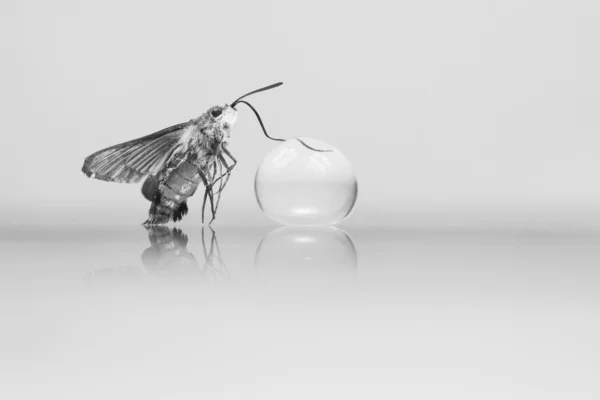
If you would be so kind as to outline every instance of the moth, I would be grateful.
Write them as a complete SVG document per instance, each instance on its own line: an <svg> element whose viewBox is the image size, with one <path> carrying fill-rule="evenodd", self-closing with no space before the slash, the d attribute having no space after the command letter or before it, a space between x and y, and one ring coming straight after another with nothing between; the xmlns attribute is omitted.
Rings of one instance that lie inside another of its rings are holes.
<svg viewBox="0 0 600 400"><path fill-rule="evenodd" d="M268 134L260 116L255 108L243 99L253 94L279 87L283 82L280 82L252 91L240 97L229 105L211 107L204 113L195 119L169 127L149 135L100 150L85 158L82 171L86 176L105 181L123 183L137 183L144 179L142 194L151 204L148 217L143 224L147 226L179 221L188 213L187 200L194 195L201 182L205 188L202 209L202 224L205 219L205 209L208 201L212 215L209 224L213 222L216 216L222 192L226 186L237 161L228 148L231 130L236 122L238 112L236 108L237 104L245 104L254 112L266 137L272 140L281 141L286 140L272 137ZM301 140L297 138L304 146L316 151Z"/></svg>

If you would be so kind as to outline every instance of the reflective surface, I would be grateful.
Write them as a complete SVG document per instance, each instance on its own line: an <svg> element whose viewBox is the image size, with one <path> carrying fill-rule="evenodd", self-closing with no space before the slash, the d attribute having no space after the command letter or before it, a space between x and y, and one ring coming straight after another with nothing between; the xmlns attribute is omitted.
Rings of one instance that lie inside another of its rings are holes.
<svg viewBox="0 0 600 400"><path fill-rule="evenodd" d="M314 149L331 150L330 152L316 152L304 146L296 139L285 141L268 153L259 167L255 177L255 192L259 205L268 217L277 222L288 225L330 225L340 222L348 216L355 204L358 192L357 180L350 162L339 150L327 143L316 139L303 137L299 138Z"/></svg>
<svg viewBox="0 0 600 400"><path fill-rule="evenodd" d="M2 399L96 399L119 398L170 399L214 398L239 399L373 398L460 399L596 399L600 394L597 361L600 357L600 267L600 234L594 232L499 230L338 229L327 227L264 227L205 229L159 229L151 231L135 227L7 227L0 229L0 366Z"/></svg>

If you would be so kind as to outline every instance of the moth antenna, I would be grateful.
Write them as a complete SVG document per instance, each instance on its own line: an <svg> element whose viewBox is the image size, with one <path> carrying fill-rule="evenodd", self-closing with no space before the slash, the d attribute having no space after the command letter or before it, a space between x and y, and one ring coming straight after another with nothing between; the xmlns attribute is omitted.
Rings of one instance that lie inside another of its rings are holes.
<svg viewBox="0 0 600 400"><path fill-rule="evenodd" d="M239 100L235 101L238 103L242 103L246 105L253 111L257 118L266 137L272 140L277 141L286 141L286 139L276 138L272 137L268 134L260 116L256 109L249 103L244 100ZM329 152L332 150L323 150L314 148L305 143L304 141L298 138L296 138L300 143L309 149L318 152Z"/></svg>
<svg viewBox="0 0 600 400"><path fill-rule="evenodd" d="M242 99L248 96L256 93L274 88L275 88L282 85L284 83L282 82L277 82L279 83L272 84L268 86L252 91L240 97L231 104L231 107L234 108L237 103Z"/></svg>

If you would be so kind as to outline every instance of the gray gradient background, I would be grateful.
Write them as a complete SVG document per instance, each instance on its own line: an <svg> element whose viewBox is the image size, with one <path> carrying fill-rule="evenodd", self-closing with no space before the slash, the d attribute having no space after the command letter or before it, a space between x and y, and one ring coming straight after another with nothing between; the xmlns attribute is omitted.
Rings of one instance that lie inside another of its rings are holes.
<svg viewBox="0 0 600 400"><path fill-rule="evenodd" d="M600 161L597 155L599 121L596 114L600 92L599 57L596 51L598 6L588 1L467 1L404 2L177 2L163 5L151 2L9 2L3 6L4 50L2 96L4 134L0 138L4 152L0 177L8 194L0 199L0 219L12 223L137 223L145 220L148 205L137 188L83 179L80 169L84 157L99 149L194 118L213 105L229 102L247 91L280 80L285 86L252 98L272 134L282 137L313 136L337 145L353 163L359 179L360 198L351 224L394 224L420 218L436 221L485 223L493 214L497 223L513 219L517 224L589 222L588 214L599 212L600 188L595 183ZM242 110L230 147L240 162L225 194L218 224L267 222L254 201L253 180L256 167L273 144L262 136L259 125L249 110ZM198 224L200 200L193 199L187 223Z"/></svg>
<svg viewBox="0 0 600 400"><path fill-rule="evenodd" d="M0 146L0 399L399 399L599 399L600 188L597 184L600 83L598 46L600 6L590 1L530 1L268 2L259 0L246 2L38 1L3 2L0 9L3 129ZM157 267L145 259L151 242L142 226L149 206L137 187L86 179L80 171L83 159L96 150L182 122L253 89L280 80L284 87L252 97L273 136L314 136L340 148L353 163L359 180L359 198L354 214L337 229L280 230L258 209L253 192L254 171L274 143L264 138L251 111L242 109L230 148L240 162L224 194L215 225L222 259L205 257L200 224L201 198L191 198L190 213L180 225L190 241L169 255L193 254L198 263L183 268Z"/></svg>

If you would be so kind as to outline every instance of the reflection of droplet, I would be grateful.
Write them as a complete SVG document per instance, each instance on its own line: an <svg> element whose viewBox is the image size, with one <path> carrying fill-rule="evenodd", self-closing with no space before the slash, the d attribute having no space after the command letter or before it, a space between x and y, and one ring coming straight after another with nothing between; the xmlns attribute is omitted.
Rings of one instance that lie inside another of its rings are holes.
<svg viewBox="0 0 600 400"><path fill-rule="evenodd" d="M297 226L293 227L283 227L270 232L263 239L258 247L255 258L255 264L259 273L265 273L270 275L279 273L296 275L309 274L322 275L323 273L354 272L357 266L357 255L355 247L351 239L342 229L326 226Z"/></svg>
<svg viewBox="0 0 600 400"><path fill-rule="evenodd" d="M349 161L339 150L324 142L309 138L300 138L310 146L318 149L333 150L329 152L316 152L305 147L297 139L287 140L269 152L259 167L255 179L255 191L259 205L268 217L279 223L290 225L328 225L338 223L348 216L354 206L357 196L357 183L355 174Z"/></svg>

